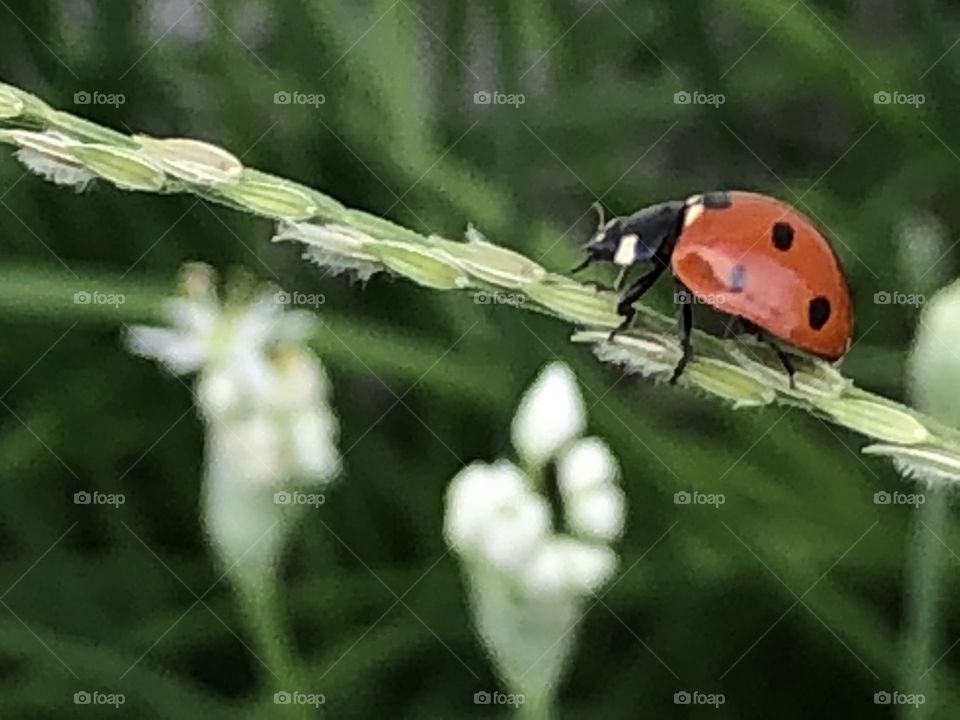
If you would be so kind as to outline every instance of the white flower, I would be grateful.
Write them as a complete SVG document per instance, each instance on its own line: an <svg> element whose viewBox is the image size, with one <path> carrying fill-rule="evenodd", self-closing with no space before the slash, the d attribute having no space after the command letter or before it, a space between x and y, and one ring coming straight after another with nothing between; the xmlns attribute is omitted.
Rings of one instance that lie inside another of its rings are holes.
<svg viewBox="0 0 960 720"><path fill-rule="evenodd" d="M953 390L960 375L960 296L960 281L956 281L937 293L923 310L908 365L911 396L921 409L952 425L960 424L960 396Z"/></svg>
<svg viewBox="0 0 960 720"><path fill-rule="evenodd" d="M186 296L169 302L165 309L169 327L158 328L135 327L127 339L132 352L158 360L174 374L197 373L196 395L207 429L204 500L204 522L211 541L225 565L246 584L267 582L284 543L291 516L300 508L274 500L274 492L306 486L324 486L341 472L341 458L337 446L338 422L330 407L330 384L318 359L305 346L313 320L307 312L287 310L270 289L248 302L220 304L213 289L212 274L206 266L193 266L185 279Z"/></svg>
<svg viewBox="0 0 960 720"><path fill-rule="evenodd" d="M559 487L564 501L565 515L568 526L579 534L598 540L611 541L621 536L625 520L625 498L621 489L614 485L618 472L618 466L608 446L597 438L588 438L576 442L558 459L557 474Z"/></svg>
<svg viewBox="0 0 960 720"><path fill-rule="evenodd" d="M574 375L565 364L556 361L546 367L522 399L512 424L512 441L522 460L531 467L539 467L568 442L582 432L585 426L585 408Z"/></svg>
<svg viewBox="0 0 960 720"><path fill-rule="evenodd" d="M549 705L572 649L584 601L598 591L613 575L618 559L607 543L622 533L625 509L624 495L616 484L619 467L608 447L597 438L577 439L586 426L583 402L571 371L560 362L546 366L521 402L512 425L513 443L525 466L523 471L505 460L491 465L476 462L460 472L452 481L446 497L445 534L447 542L463 561L476 629L508 689L524 694L531 705ZM572 534L557 533L552 526L551 505L541 492L549 462L555 462L563 517Z"/></svg>

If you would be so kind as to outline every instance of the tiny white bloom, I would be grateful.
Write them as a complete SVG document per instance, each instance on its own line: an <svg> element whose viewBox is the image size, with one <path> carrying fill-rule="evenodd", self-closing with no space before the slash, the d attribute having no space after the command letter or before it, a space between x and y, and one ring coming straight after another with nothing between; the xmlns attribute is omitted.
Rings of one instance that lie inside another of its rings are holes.
<svg viewBox="0 0 960 720"><path fill-rule="evenodd" d="M549 506L543 498L526 487L525 480L518 469L509 462L502 461L492 465L474 463L455 477L448 491L445 533L450 544L466 558L487 563L501 571L510 572L522 566L550 527Z"/></svg>
<svg viewBox="0 0 960 720"><path fill-rule="evenodd" d="M594 539L608 541L615 540L621 535L625 521L626 503L622 490L614 485L618 474L618 465L608 446L597 438L587 438L576 442L559 458L557 468L558 484L563 498L567 524L577 533Z"/></svg>
<svg viewBox="0 0 960 720"><path fill-rule="evenodd" d="M523 461L533 467L539 467L566 444L584 430L586 418L584 404L572 371L564 363L554 362L545 367L523 398L512 423L512 437L513 443Z"/></svg>
<svg viewBox="0 0 960 720"><path fill-rule="evenodd" d="M608 547L584 543L563 535L557 535L549 539L540 546L527 568L524 581L530 594L543 599L573 597L592 594L611 578L616 566L616 554Z"/></svg>
<svg viewBox="0 0 960 720"><path fill-rule="evenodd" d="M622 534L625 521L625 496L620 488L613 486L606 486L580 492L567 498L565 505L565 517L570 528L578 534L595 540L608 541L616 540Z"/></svg>
<svg viewBox="0 0 960 720"><path fill-rule="evenodd" d="M558 461L558 481L562 492L569 494L602 486L616 481L618 474L618 464L606 443L599 439L591 437L579 440L564 452Z"/></svg>

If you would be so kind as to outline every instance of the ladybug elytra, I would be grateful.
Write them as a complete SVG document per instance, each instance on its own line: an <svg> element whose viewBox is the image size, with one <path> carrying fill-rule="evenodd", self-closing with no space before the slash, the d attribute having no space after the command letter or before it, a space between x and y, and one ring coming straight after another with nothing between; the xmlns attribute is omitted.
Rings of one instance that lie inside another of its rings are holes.
<svg viewBox="0 0 960 720"><path fill-rule="evenodd" d="M853 328L853 306L845 275L827 239L808 218L787 204L770 197L746 191L703 193L681 201L664 202L603 224L586 248L587 258L573 271L578 271L597 261L611 262L622 268L615 287L621 291L628 271L641 262L652 266L623 293L616 310L625 319L611 334L611 339L629 325L635 314L634 304L669 267L681 293L701 299L718 311L738 319L747 330L762 338L766 333L791 346L828 361L838 360L850 347ZM692 302L678 302L680 340L684 352L670 381L678 380L691 356ZM793 369L786 354L774 345L792 383Z"/></svg>

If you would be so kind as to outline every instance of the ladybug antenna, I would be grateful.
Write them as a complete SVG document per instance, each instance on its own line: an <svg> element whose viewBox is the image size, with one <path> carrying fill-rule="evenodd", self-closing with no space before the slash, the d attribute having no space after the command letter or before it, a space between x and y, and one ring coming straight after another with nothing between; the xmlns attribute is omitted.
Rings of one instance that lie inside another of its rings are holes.
<svg viewBox="0 0 960 720"><path fill-rule="evenodd" d="M600 200L596 200L592 205L592 209L598 213L598 229L602 229L605 224L605 213L604 208Z"/></svg>

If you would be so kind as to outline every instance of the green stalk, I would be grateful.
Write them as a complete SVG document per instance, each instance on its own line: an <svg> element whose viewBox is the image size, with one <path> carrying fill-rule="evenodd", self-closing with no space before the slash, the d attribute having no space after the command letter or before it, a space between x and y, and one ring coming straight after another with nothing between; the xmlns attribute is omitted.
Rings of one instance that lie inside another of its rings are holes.
<svg viewBox="0 0 960 720"><path fill-rule="evenodd" d="M387 271L432 289L486 294L492 302L551 315L580 329L572 341L590 345L600 359L657 379L667 379L680 356L673 320L640 305L633 328L610 342L608 332L619 324L616 295L587 286L550 271L530 259L489 242L471 230L467 243L421 234L377 216L348 208L312 188L246 167L231 153L216 146L191 140L128 136L54 109L36 97L16 87L0 84L0 143L12 144L26 166L53 181L81 186L94 177L123 189L159 194L186 193L245 212L275 220L279 228L274 240L301 243L307 258L334 271L351 270L366 276ZM904 405L857 388L834 367L812 358L797 358L796 387L790 387L774 353L761 346L753 347L695 332L696 354L679 384L745 409L776 404L794 407L860 433L875 442L863 451L892 458L902 474L929 481L960 482L960 432Z"/></svg>
<svg viewBox="0 0 960 720"><path fill-rule="evenodd" d="M935 644L940 626L940 605L946 577L944 572L949 554L940 541L948 529L950 498L944 488L930 488L926 494L926 503L916 511L909 561L906 566L906 587L913 590L906 597L906 638L903 664L900 672L902 692L925 695L926 703L917 706L903 705L900 712L902 717L916 720L937 717L935 670L931 670L943 649Z"/></svg>

